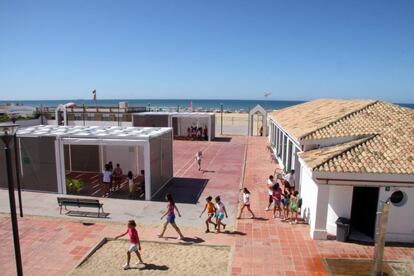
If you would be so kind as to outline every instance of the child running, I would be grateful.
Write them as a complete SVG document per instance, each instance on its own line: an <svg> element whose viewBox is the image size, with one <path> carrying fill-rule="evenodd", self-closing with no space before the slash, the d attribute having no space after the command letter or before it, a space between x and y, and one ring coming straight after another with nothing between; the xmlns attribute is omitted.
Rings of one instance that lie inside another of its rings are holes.
<svg viewBox="0 0 414 276"><path fill-rule="evenodd" d="M216 219L217 229L217 233L220 233L220 228L222 224L223 227L223 231L226 227L226 223L225 225L222 221L224 219L224 215L225 215L227 219L228 217L225 206L224 205L221 201L221 200L220 196L216 196L215 200L216 202L215 208L216 210Z"/></svg>
<svg viewBox="0 0 414 276"><path fill-rule="evenodd" d="M202 153L202 151L198 151L196 154L195 158L197 162L198 166L198 170L201 171L201 166L202 156L203 158Z"/></svg>
<svg viewBox="0 0 414 276"><path fill-rule="evenodd" d="M127 263L123 266L124 270L126 270L130 268L130 264L131 254L133 252L135 252L139 260L138 264L137 265L144 262L143 261L139 252L140 250L141 252L141 247L139 238L138 233L136 229L136 224L134 220L129 220L128 223L128 228L126 232L120 235L115 237L115 239L117 239L128 234L130 239L130 243L131 243L127 252Z"/></svg>
<svg viewBox="0 0 414 276"><path fill-rule="evenodd" d="M250 207L250 193L248 189L247 188L243 188L243 204L240 210L239 217L238 215L237 219L240 219L243 212L244 208L247 208L248 210L251 214L252 215L251 218L255 218L255 216Z"/></svg>
<svg viewBox="0 0 414 276"><path fill-rule="evenodd" d="M212 221L212 219L214 216L215 212L215 208L213 203L212 202L212 198L213 197L209 196L206 198L206 202L205 207L199 217L201 218L202 214L207 210L208 212L208 216L205 222L207 228L205 232L208 233L210 232L209 225L209 224L213 224L216 229L217 225L217 224Z"/></svg>
<svg viewBox="0 0 414 276"><path fill-rule="evenodd" d="M181 215L178 209L175 204L175 203L171 194L167 194L166 197L167 202L168 200L167 210L165 214L161 217L161 221L166 215L167 219L163 226L163 229L159 237L162 238L165 232L168 225L169 224L171 224L174 229L176 230L179 235L179 236L178 240L182 240L185 238L184 237L175 222L175 215L174 211L177 211L179 217L181 217Z"/></svg>

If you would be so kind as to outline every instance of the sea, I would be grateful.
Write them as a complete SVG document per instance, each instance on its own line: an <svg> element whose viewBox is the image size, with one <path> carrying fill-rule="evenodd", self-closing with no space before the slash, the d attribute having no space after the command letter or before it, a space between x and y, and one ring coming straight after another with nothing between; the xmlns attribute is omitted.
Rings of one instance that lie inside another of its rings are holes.
<svg viewBox="0 0 414 276"><path fill-rule="evenodd" d="M269 100L224 100L204 99L206 100L197 99L193 100L189 99L101 99L97 99L97 106L118 106L119 102L127 102L129 107L149 107L152 109L160 108L173 109L187 109L191 107L196 110L208 110L213 111L221 109L221 105L223 105L223 110L228 111L235 111L246 112L253 108L257 105L261 105L265 110L275 110L287 107L305 102L306 101L291 101ZM57 107L59 104L74 103L79 106L91 106L96 105L92 99L88 100L84 99L70 100L61 99L63 100L43 100L11 101L0 101L0 104L10 103L35 107ZM403 103L398 105L414 109L414 103L412 104Z"/></svg>

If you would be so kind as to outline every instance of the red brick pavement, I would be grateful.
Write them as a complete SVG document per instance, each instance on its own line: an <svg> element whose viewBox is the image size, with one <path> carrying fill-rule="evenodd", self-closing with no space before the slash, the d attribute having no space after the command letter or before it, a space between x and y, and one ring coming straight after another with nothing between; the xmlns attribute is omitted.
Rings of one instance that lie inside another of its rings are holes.
<svg viewBox="0 0 414 276"><path fill-rule="evenodd" d="M244 185L250 190L252 209L261 220L241 219L236 225L237 230L247 234L244 236L240 236L236 239L234 260L232 266L232 275L326 275L322 262L322 257L365 258L371 258L373 254L373 247L349 243L341 243L334 241L315 241L310 239L309 226L304 224L290 225L272 217L272 212L263 211L267 204L266 178L275 171L276 165L270 161L270 155L266 149L267 142L265 138L259 137L249 137ZM387 247L385 251L386 258L393 259L414 259L414 248L394 247ZM250 215L246 213L246 218Z"/></svg>

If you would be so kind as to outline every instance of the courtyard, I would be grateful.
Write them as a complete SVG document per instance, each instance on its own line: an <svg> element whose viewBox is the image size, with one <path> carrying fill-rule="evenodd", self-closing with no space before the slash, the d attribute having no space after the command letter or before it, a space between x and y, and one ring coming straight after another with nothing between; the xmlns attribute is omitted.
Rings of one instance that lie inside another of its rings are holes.
<svg viewBox="0 0 414 276"><path fill-rule="evenodd" d="M324 258L362 259L367 260L373 257L373 246L350 243L342 243L330 240L320 241L312 240L309 236L309 226L304 224L290 225L272 217L271 212L264 211L267 195L263 184L275 168L266 149L267 141L262 137L234 137L228 142L220 142L174 141L174 178L188 180L184 186L173 183L167 186L165 191L180 191L179 194L186 194L189 189L190 197L184 195L177 205L183 215L177 222L186 237L185 241L177 241L176 234L169 228L164 239L159 239L157 235L161 228L160 217L165 208L165 202L156 202L101 198L106 212L111 213L107 219L79 218L60 215L56 200L57 194L23 192L23 202L25 217L19 219L20 234L23 264L25 275L65 275L74 269L103 238L111 238L125 231L127 219L136 219L140 238L144 241L142 255L145 260L147 242L158 242L175 244L182 243L189 245L216 245L232 247L229 271L232 275L327 275ZM15 275L13 246L7 196L7 190L0 190L0 239L3 245L0 254L0 265L3 275ZM229 211L228 226L223 234L204 233L204 218L198 217L204 205L204 198L209 195L221 195ZM235 220L241 184L251 191L252 208L258 218ZM386 246L385 257L389 260L414 260L414 247ZM203 170L199 172L194 161L195 152L201 149L204 153ZM122 265L126 261L122 258L114 260L113 266L118 266L119 275L123 273ZM191 179L202 180L205 184L200 188L189 187ZM168 265L157 262L160 272ZM179 203L185 200L192 203Z"/></svg>

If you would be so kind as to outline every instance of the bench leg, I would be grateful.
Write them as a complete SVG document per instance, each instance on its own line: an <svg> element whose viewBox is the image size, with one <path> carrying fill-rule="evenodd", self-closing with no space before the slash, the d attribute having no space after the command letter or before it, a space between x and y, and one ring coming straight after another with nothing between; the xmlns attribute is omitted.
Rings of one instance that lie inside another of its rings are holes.
<svg viewBox="0 0 414 276"><path fill-rule="evenodd" d="M100 216L100 209L102 208L98 208L98 219Z"/></svg>

